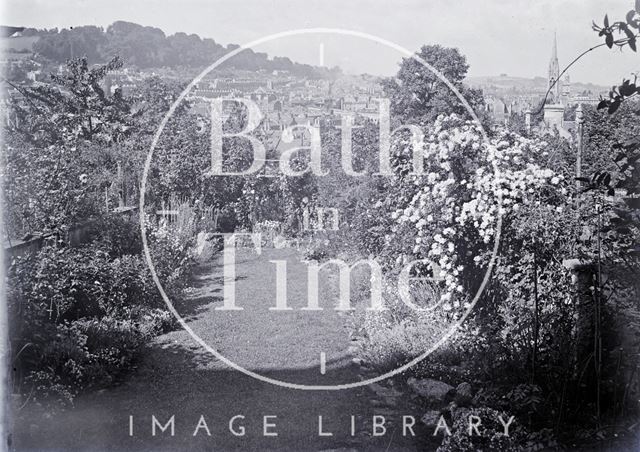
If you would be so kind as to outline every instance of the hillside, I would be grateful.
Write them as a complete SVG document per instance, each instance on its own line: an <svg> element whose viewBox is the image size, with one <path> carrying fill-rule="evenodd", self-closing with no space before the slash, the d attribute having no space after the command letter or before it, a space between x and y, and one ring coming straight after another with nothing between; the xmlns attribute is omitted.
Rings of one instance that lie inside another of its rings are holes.
<svg viewBox="0 0 640 452"><path fill-rule="evenodd" d="M471 86L477 88L481 88L486 92L498 91L501 92L543 92L547 89L548 83L547 79L543 77L537 77L529 78L503 75L498 76L484 76L466 77L465 82ZM571 88L574 93L590 92L596 94L607 92L610 88L603 86L594 84L571 81Z"/></svg>
<svg viewBox="0 0 640 452"><path fill-rule="evenodd" d="M125 65L143 69L167 67L204 68L231 50L239 48L235 43L224 46L209 38L201 38L195 34L177 33L167 36L161 29L118 20L106 28L88 25L69 29L38 30L26 28L20 37L3 38L3 47L9 51L14 50L25 52L25 43L38 57L54 63L64 63L70 58L84 56L91 62L105 62L117 54L124 60ZM247 70L278 70L287 71L302 76L315 78L330 76L340 69L330 69L292 62L289 58L276 56L271 59L267 54L246 49L223 66Z"/></svg>

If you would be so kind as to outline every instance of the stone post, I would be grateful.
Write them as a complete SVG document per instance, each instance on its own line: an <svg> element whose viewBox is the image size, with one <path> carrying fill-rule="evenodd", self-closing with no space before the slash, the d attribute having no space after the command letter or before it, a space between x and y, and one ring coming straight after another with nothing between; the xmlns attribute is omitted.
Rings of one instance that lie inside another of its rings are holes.
<svg viewBox="0 0 640 452"><path fill-rule="evenodd" d="M593 262L577 259L566 259L561 263L564 267L572 272L572 280L574 284L575 322L575 334L576 346L574 358L576 363L583 362L585 358L593 351L594 325L593 316L594 303L593 294L591 288L595 283L594 281L595 267Z"/></svg>
<svg viewBox="0 0 640 452"><path fill-rule="evenodd" d="M583 140L583 130L584 116L582 106L582 104L579 104L576 110L576 123L577 127L576 131L577 139L576 171L576 177L581 177L581 172ZM577 188L580 189L581 182L577 179Z"/></svg>

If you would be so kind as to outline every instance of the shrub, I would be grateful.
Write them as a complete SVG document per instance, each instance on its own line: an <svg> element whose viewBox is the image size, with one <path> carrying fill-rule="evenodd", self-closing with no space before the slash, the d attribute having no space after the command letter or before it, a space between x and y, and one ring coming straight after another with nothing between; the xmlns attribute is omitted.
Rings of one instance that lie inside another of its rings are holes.
<svg viewBox="0 0 640 452"><path fill-rule="evenodd" d="M102 249L109 250L109 255L114 258L124 255L137 255L141 253L142 249L142 243L140 233L139 220L137 214L130 217L119 215L111 215L100 218L91 224L89 230L89 234L93 239L94 245Z"/></svg>
<svg viewBox="0 0 640 452"><path fill-rule="evenodd" d="M327 241L305 243L305 247L303 250L303 255L306 260L322 261L333 256L327 239Z"/></svg>
<svg viewBox="0 0 640 452"><path fill-rule="evenodd" d="M475 408L471 409L456 409L453 414L453 423L450 436L445 435L442 443L437 452L468 452L484 450L488 451L507 452L523 450L522 444L525 436L522 427L518 425L517 421L510 425L509 436L504 435L504 428L498 417L501 416L506 423L511 416L507 413L500 412L490 408ZM479 434L469 435L469 416L476 416L482 420L478 428Z"/></svg>
<svg viewBox="0 0 640 452"><path fill-rule="evenodd" d="M356 315L355 324L363 336L361 343L361 352L363 360L368 364L382 370L388 370L404 364L428 350L439 340L450 325L450 321L436 309L432 309L440 299L438 287L434 284L423 282L412 289L413 302L419 307L426 310L420 311L411 309L400 298L395 288L385 285L383 292L384 305L387 309L383 311L374 311L359 309ZM368 291L359 291L363 294L362 305L369 305Z"/></svg>
<svg viewBox="0 0 640 452"><path fill-rule="evenodd" d="M152 261L154 265L157 275L170 298L175 298L186 285L195 264L192 253L192 240L185 241L181 241L179 237L172 234L170 229L164 226L151 232L150 236L149 249Z"/></svg>
<svg viewBox="0 0 640 452"><path fill-rule="evenodd" d="M52 398L64 405L71 404L76 394L82 389L88 387L100 387L113 383L131 364L138 350L152 337L159 332L154 329L142 329L138 320L129 320L117 319L111 316L106 316L99 319L80 319L56 325L52 331L56 334L31 335L29 359L25 356L20 362L28 368L25 382L32 387L32 395L37 403L52 405Z"/></svg>
<svg viewBox="0 0 640 452"><path fill-rule="evenodd" d="M52 397L63 404L71 403L76 394L84 388L108 385L116 381L123 372L130 367L138 351L153 337L166 331L175 325L173 317L166 309L141 253L126 254L138 250L131 228L137 226L134 222L109 219L101 224L105 227L93 242L77 248L46 246L35 255L14 259L8 273L8 302L12 320L10 334L16 372L15 383L39 403L46 403ZM170 296L178 296L190 277L191 263L188 239L177 240L176 235L155 229L149 244L160 277Z"/></svg>

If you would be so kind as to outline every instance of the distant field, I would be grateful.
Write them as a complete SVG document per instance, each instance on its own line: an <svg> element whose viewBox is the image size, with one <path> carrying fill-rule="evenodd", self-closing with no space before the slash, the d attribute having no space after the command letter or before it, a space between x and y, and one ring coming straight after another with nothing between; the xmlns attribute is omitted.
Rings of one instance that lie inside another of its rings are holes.
<svg viewBox="0 0 640 452"><path fill-rule="evenodd" d="M0 46L4 51L8 51L12 50L21 51L26 50L31 51L33 44L40 38L36 36L29 37L18 37L0 38Z"/></svg>

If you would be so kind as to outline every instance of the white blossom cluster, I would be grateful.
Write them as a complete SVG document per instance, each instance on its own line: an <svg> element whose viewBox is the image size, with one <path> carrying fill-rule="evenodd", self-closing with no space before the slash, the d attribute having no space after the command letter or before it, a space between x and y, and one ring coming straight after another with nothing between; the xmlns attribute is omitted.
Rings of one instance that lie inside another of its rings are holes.
<svg viewBox="0 0 640 452"><path fill-rule="evenodd" d="M504 220L523 205L534 202L542 185L558 185L563 178L550 169L539 166L546 154L544 141L528 139L506 131L487 141L478 125L453 116L438 118L430 134L426 136L423 150L425 159L423 175L409 177L420 187L404 209L398 209L391 216L399 224L411 224L415 230L415 244L412 254L418 259L428 259L434 272L436 265L444 284L442 308L455 312L467 307L471 294L465 293L462 276L463 270L461 252L478 254L493 244L500 215ZM480 258L474 257L475 265L481 265Z"/></svg>

